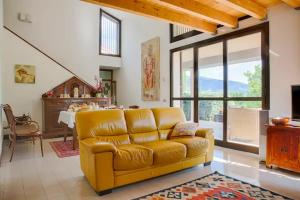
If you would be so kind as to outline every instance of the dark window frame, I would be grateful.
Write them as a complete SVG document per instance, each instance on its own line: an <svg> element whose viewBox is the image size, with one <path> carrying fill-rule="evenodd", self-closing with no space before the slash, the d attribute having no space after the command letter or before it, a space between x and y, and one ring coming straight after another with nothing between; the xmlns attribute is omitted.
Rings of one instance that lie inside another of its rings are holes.
<svg viewBox="0 0 300 200"><path fill-rule="evenodd" d="M108 79L102 79L102 81L106 81L110 82L111 86L111 103L115 104L116 106L117 104L117 81L114 80L114 70L112 69L106 69L110 67L106 66L99 66L99 73L100 75L101 71L111 72L111 77ZM115 98L114 103L113 101L113 94Z"/></svg>
<svg viewBox="0 0 300 200"><path fill-rule="evenodd" d="M203 33L203 32L195 30L190 31L186 33L176 36L175 37L173 33L174 25L172 24L170 24L170 43L173 43L184 39L198 35ZM241 17L237 20L240 21L245 20L249 18L250 18L252 17L247 15L245 16ZM223 25L217 25L217 28L223 27Z"/></svg>
<svg viewBox="0 0 300 200"><path fill-rule="evenodd" d="M108 56L117 57L121 57L121 51L122 29L122 21L114 16L110 14L102 9L100 9L99 26L99 55ZM102 53L102 22L102 16L103 12L106 16L107 15L112 18L118 22L119 30L119 37L118 35L119 43L119 49L118 54L112 54Z"/></svg>
<svg viewBox="0 0 300 200"><path fill-rule="evenodd" d="M223 121L223 140L215 140L216 145L239 150L258 154L259 148L251 146L247 146L227 141L227 107L229 101L262 101L262 109L268 110L270 107L270 78L269 45L269 22L266 22L250 27L236 31L212 38L176 48L170 50L170 105L172 108L174 100L189 100L193 102L194 108L194 115L193 117L195 122L198 122L198 112L199 110L198 105L199 101L204 100L218 100L223 101L224 116ZM228 71L227 48L227 40L233 39L252 34L261 32L261 49L262 71L262 97L228 97L227 90ZM223 55L224 77L223 81L224 89L224 93L223 97L199 97L198 84L198 49L213 44L223 42ZM193 63L194 71L194 97L173 97L173 53L193 48L194 52L194 59Z"/></svg>

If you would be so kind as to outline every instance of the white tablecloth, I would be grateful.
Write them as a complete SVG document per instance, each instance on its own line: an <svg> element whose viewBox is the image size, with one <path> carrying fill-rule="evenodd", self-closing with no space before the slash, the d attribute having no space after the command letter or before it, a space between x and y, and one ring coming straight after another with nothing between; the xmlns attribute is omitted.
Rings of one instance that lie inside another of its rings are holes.
<svg viewBox="0 0 300 200"><path fill-rule="evenodd" d="M62 122L68 125L69 128L73 129L74 127L75 121L75 117L76 113L74 112L65 111L61 111L59 115L58 122L58 123Z"/></svg>

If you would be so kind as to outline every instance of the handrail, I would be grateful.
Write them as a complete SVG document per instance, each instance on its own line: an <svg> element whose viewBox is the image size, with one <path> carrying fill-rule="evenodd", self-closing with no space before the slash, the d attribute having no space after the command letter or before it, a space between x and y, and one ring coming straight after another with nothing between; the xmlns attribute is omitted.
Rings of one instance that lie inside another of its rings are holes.
<svg viewBox="0 0 300 200"><path fill-rule="evenodd" d="M86 82L86 81L82 79L75 73L65 66L59 62L57 61L53 58L37 47L22 37L12 30L6 26L3 26L3 28L4 28L17 37L26 43L39 52L58 65L82 81L87 84L90 85L90 84Z"/></svg>

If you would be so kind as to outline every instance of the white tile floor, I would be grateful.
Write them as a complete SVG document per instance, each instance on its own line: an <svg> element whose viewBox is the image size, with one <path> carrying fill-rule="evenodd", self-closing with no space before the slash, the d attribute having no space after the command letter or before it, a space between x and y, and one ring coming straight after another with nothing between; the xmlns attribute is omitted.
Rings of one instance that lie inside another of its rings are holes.
<svg viewBox="0 0 300 200"><path fill-rule="evenodd" d="M47 139L44 144L45 155L43 159L40 154L39 143L33 146L31 142L24 142L18 143L13 161L9 164L9 152L7 142L5 142L4 147L3 156L0 168L0 199L3 200L59 200L68 199L72 200L83 199L110 199L119 200L135 198L141 196L166 188L183 183L208 174L211 172L216 171L233 177L265 188L289 197L300 200L300 174L293 173L281 170L270 170L259 164L257 155L216 147L215 152L215 159L211 166L207 167L200 166L185 170L172 174L115 189L112 194L99 197L93 190L83 176L79 164L79 156L64 158L58 158L51 148Z"/></svg>

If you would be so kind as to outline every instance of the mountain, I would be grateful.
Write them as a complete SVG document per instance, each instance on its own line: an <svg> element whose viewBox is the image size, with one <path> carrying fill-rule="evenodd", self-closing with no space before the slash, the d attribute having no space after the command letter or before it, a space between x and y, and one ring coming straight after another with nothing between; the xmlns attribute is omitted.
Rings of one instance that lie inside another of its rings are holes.
<svg viewBox="0 0 300 200"><path fill-rule="evenodd" d="M200 90L205 91L222 91L223 89L223 80L214 79L200 76L199 81L199 86ZM231 91L240 92L247 92L248 90L248 86L247 84L235 81L228 81L228 87L229 87Z"/></svg>

